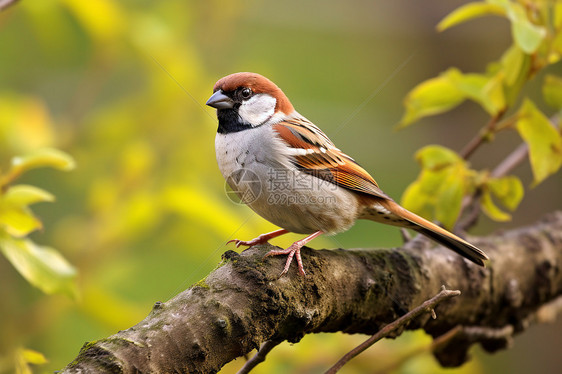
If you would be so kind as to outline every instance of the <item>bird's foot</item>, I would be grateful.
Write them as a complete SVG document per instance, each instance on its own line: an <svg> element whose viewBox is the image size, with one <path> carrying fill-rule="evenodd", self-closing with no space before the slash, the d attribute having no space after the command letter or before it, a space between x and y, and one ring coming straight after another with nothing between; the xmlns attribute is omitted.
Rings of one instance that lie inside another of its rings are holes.
<svg viewBox="0 0 562 374"><path fill-rule="evenodd" d="M288 230L281 229L269 233L263 234L251 240L247 241L236 239L231 240L226 243L227 244L234 242L237 249L241 245L250 247L255 245L264 244L270 240L278 236L288 233Z"/></svg>
<svg viewBox="0 0 562 374"><path fill-rule="evenodd" d="M324 232L318 231L303 239L295 242L289 247L283 250L272 250L267 253L264 258L271 256L280 255L288 255L284 268L280 275L280 277L287 273L290 267L293 257L296 258L299 273L304 277L306 273L304 269L300 252L301 248L309 242Z"/></svg>
<svg viewBox="0 0 562 374"><path fill-rule="evenodd" d="M303 276L307 276L306 275L303 265L302 260L300 253L300 250L305 243L301 243L303 240L294 243L286 249L282 250L272 250L267 253L264 258L271 256L282 255L288 255L284 268L280 275L280 277L287 273L290 267L290 266L294 256L296 259L299 273Z"/></svg>

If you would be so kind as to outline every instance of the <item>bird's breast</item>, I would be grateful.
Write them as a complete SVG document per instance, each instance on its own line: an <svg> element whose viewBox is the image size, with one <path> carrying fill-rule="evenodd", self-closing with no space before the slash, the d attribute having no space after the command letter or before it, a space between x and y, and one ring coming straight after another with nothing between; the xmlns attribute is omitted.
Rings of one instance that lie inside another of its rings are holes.
<svg viewBox="0 0 562 374"><path fill-rule="evenodd" d="M221 172L231 189L236 192L240 199L257 213L274 224L296 233L310 233L320 230L327 233L333 233L346 230L353 224L358 214L357 200L350 191L304 172L294 166L283 144L271 127L263 126L240 132L225 134L218 133L215 141L217 161Z"/></svg>

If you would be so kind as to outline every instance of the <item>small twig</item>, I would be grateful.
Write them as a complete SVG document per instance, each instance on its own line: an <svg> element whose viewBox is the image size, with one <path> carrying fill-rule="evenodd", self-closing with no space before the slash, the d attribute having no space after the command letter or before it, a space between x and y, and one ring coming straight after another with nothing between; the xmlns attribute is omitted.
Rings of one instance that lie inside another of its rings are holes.
<svg viewBox="0 0 562 374"><path fill-rule="evenodd" d="M265 360L267 354L276 346L282 342L280 341L272 340L268 340L262 344L260 348L256 354L244 364L244 365L236 374L245 374L249 373L252 369Z"/></svg>
<svg viewBox="0 0 562 374"><path fill-rule="evenodd" d="M497 178L505 176L526 159L528 154L528 146L526 143L522 143L511 153L492 171L491 176Z"/></svg>
<svg viewBox="0 0 562 374"><path fill-rule="evenodd" d="M435 338L429 345L425 345L421 347L416 348L410 352L404 355L398 359L386 365L371 374L382 374L391 372L401 367L404 363L413 358L424 353L433 352L437 349L446 344L450 341L462 331L462 325L458 325L445 333Z"/></svg>
<svg viewBox="0 0 562 374"><path fill-rule="evenodd" d="M385 326L364 342L347 353L334 365L328 370L327 370L325 374L334 374L353 358L371 346L378 341L387 336L394 331L405 325L420 315L424 313L432 312L438 303L459 295L462 293L458 290L447 290L443 285L441 290L437 295L426 301L403 316Z"/></svg>
<svg viewBox="0 0 562 374"><path fill-rule="evenodd" d="M503 160L496 167L490 174L491 177L498 178L505 176L522 163L528 157L528 147L526 143L522 143ZM479 189L474 194L465 198L462 205L461 212L468 210L468 212L465 218L457 224L457 231L466 231L467 229L475 224L480 214L480 208L478 202L481 192Z"/></svg>
<svg viewBox="0 0 562 374"><path fill-rule="evenodd" d="M505 110L498 112L494 117L493 116L483 129L464 147L460 153L460 155L463 159L467 160L476 150L493 132L497 123L502 117L505 112Z"/></svg>
<svg viewBox="0 0 562 374"><path fill-rule="evenodd" d="M501 161L491 173L490 176L495 178L499 178L505 176L522 163L528 157L529 149L527 144L523 142L502 161ZM475 224L479 216L480 208L477 203L481 192L477 190L472 196L468 196L463 202L461 209L461 213L470 207L474 207L469 212L466 218L457 224L457 231L466 231L467 229ZM481 143L483 139L478 142L475 139L483 137L479 135L470 142L461 153L461 156L466 159ZM561 130L558 125L559 119L557 115L555 115L549 119L551 123L557 130ZM509 126L499 126L502 128L497 128L498 131ZM488 128L493 121L492 121L485 127ZM490 129L494 128L496 124L494 123Z"/></svg>
<svg viewBox="0 0 562 374"><path fill-rule="evenodd" d="M400 228L400 233L402 237L403 243L405 244L411 241L412 240L412 236L410 234L407 229L403 228Z"/></svg>
<svg viewBox="0 0 562 374"><path fill-rule="evenodd" d="M479 203L479 199L481 195L481 190L477 189L472 195L465 197L462 203L461 210L459 217L463 212L467 211L464 218L458 222L455 228L454 232L465 232L471 227L475 225L480 215L481 209Z"/></svg>

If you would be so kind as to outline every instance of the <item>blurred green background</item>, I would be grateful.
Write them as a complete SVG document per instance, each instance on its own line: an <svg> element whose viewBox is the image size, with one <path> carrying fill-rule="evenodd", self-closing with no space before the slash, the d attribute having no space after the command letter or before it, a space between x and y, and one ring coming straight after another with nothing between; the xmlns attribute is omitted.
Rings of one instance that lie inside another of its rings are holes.
<svg viewBox="0 0 562 374"><path fill-rule="evenodd" d="M482 71L489 61L497 59L510 43L508 22L498 18L483 18L440 34L434 30L438 21L465 1L309 1L259 2L191 1L23 0L0 14L0 170L5 170L11 157L45 146L57 147L74 156L78 168L68 173L48 169L29 172L22 181L45 189L57 196L57 201L33 207L45 228L31 236L37 243L57 248L78 270L79 300L60 295L46 295L29 285L3 256L0 262L0 373L11 372L10 361L22 346L43 353L49 362L33 368L34 372L51 372L64 366L74 358L83 343L123 330L143 319L156 301L164 301L203 277L215 267L231 238L249 239L275 227L228 199L214 156L215 112L204 105L217 78L237 71L254 71L269 77L283 89L298 110L325 130L335 143L369 170L388 194L398 199L419 171L412 154L423 145L435 143L459 150L487 120L487 115L474 103L466 103L449 114L428 118L400 133L393 129L403 113L402 99L413 86L454 65L465 71ZM515 340L513 349L491 356L473 348L475 359L464 367L446 372L463 373L529 372L554 373L561 367L562 321L552 326L535 326ZM255 373L320 373L365 337L334 334L306 336L300 344L278 347ZM474 232L481 234L532 223L546 212L562 208L562 178L558 175L528 191L512 222L500 225L483 218ZM431 341L421 333L408 333L394 341L384 341L343 368L342 373L372 372L374 368L386 369ZM329 238L320 238L311 243L314 248L394 246L401 244L397 229L360 221L351 231ZM520 140L515 134L503 136L491 146L484 146L472 161L475 168L494 167ZM440 370L430 355L420 354L396 369L398 373L434 373ZM533 178L527 164L516 170L528 187ZM223 373L233 373L244 361L240 359L224 368ZM299 237L292 235L273 242L285 246ZM540 90L531 83L529 93Z"/></svg>

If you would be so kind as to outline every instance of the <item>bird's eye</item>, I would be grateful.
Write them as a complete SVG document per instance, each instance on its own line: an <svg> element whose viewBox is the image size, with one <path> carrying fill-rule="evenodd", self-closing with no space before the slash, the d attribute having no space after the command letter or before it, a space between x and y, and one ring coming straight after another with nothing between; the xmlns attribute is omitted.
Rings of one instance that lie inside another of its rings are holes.
<svg viewBox="0 0 562 374"><path fill-rule="evenodd" d="M249 88L244 88L241 90L241 94L242 98L247 99L252 96L253 91Z"/></svg>

